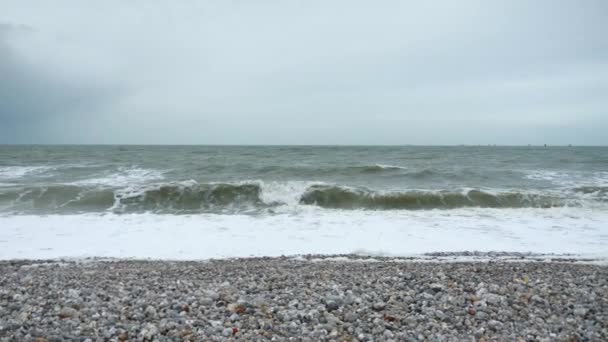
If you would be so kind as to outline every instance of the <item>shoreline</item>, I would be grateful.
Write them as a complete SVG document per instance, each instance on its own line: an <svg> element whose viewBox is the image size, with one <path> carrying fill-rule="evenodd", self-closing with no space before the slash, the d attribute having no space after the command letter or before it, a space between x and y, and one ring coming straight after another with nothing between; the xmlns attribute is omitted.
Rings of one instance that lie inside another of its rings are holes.
<svg viewBox="0 0 608 342"><path fill-rule="evenodd" d="M206 340L286 340L293 337L303 341L397 341L434 339L442 341L465 340L607 340L608 333L608 267L568 258L547 262L535 255L529 256L501 255L487 262L475 261L446 262L430 259L445 257L446 252L425 260L417 259L347 255L308 255L296 257L269 257L188 261L103 259L57 260L18 260L0 261L0 341L38 341L87 340Z"/></svg>
<svg viewBox="0 0 608 342"><path fill-rule="evenodd" d="M99 257L95 256L75 257L40 258L12 258L0 259L0 264L7 263L13 263L36 265L72 263L137 262L198 263L230 261L244 261L261 259L266 260L271 259L307 262L325 262L402 263L523 263L560 263L583 264L602 266L608 266L608 256L592 254L553 253L516 252L500 251L460 251L456 252L435 252L406 255L392 255L377 253L317 254L319 253L284 255L277 256L273 255L265 256L253 255L245 257L217 257L185 259L173 258L133 257Z"/></svg>

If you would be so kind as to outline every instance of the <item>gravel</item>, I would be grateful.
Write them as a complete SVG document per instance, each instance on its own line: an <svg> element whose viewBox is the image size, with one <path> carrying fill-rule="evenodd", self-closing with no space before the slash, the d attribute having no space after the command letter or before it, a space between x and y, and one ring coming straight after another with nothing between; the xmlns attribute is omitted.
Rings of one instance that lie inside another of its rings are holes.
<svg viewBox="0 0 608 342"><path fill-rule="evenodd" d="M439 263L404 260L353 259L344 262L318 256L301 258L259 258L188 262L115 260L78 262L0 261L0 341L217 341L230 340L253 341L271 340L318 341L461 341L465 340L556 341L608 341L608 267L568 262L461 262Z"/></svg>

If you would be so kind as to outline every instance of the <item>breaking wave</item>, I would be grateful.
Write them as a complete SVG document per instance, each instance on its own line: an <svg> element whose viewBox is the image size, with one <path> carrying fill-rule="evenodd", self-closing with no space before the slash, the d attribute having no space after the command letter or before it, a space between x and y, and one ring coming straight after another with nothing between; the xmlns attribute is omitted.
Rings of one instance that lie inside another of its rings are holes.
<svg viewBox="0 0 608 342"><path fill-rule="evenodd" d="M268 182L256 181L232 183L198 183L193 181L138 185L127 187L104 188L71 184L31 187L9 187L0 189L0 211L26 213L31 212L42 213L105 212L123 213L142 212L169 213L175 214L186 213L221 212L233 213L242 212L252 212L280 207L313 207L329 209L362 210L405 210L450 209L471 207L488 208L546 208L584 205L585 201L604 202L608 189L604 187L586 187L573 189L570 191L581 195L573 199L571 195L554 193L537 193L522 191L491 191L476 189L458 191L454 190L420 190L382 191L312 182Z"/></svg>
<svg viewBox="0 0 608 342"><path fill-rule="evenodd" d="M492 193L479 190L471 190L462 192L442 191L424 191L418 190L398 192L378 192L364 189L335 186L313 186L301 197L301 203L315 205L325 208L346 209L445 209L468 207L497 208L522 208L526 207L541 208L547 208L565 206L564 200L550 196L527 193L515 192Z"/></svg>
<svg viewBox="0 0 608 342"><path fill-rule="evenodd" d="M140 212L181 213L213 211L217 209L236 209L248 207L259 207L263 205L260 195L260 186L253 184L199 184L194 182L142 185L134 188L102 189L93 187L70 185L58 185L6 190L0 192L0 208L11 211L26 212L30 211L59 213L66 212L97 212L110 211L119 213L124 212Z"/></svg>

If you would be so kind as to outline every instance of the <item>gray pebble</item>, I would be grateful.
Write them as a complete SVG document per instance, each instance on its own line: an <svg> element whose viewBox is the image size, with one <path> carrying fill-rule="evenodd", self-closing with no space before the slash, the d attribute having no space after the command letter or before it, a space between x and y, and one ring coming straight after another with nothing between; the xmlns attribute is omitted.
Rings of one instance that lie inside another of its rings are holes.
<svg viewBox="0 0 608 342"><path fill-rule="evenodd" d="M246 259L200 262L116 261L68 262L62 266L20 267L32 262L0 262L0 274L5 275L0 291L0 341L32 341L43 336L49 341L132 341L170 341L174 340L217 341L229 340L256 341L277 340L328 341L354 340L365 341L408 341L431 338L436 341L455 341L477 339L518 340L608 340L604 306L608 284L608 269L604 266L562 263L441 263L402 261L396 262L380 258L381 262L311 262L282 258L254 258Z"/></svg>

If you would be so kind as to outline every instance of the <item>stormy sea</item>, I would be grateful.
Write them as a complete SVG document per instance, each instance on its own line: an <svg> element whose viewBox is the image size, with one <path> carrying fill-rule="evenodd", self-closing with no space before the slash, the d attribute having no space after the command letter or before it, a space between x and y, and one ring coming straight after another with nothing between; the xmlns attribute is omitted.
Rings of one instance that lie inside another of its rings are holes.
<svg viewBox="0 0 608 342"><path fill-rule="evenodd" d="M1 146L0 154L0 258L129 257L195 259L199 258L358 253L401 256L437 252L490 251L601 256L607 253L608 235L608 147L479 146L437 147L407 146L384 147L352 146Z"/></svg>

